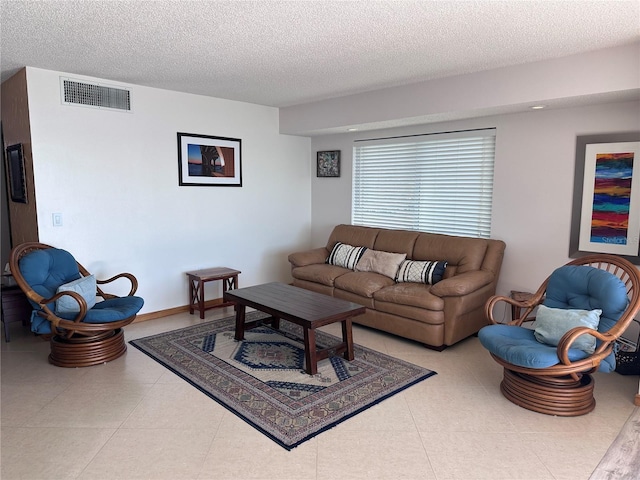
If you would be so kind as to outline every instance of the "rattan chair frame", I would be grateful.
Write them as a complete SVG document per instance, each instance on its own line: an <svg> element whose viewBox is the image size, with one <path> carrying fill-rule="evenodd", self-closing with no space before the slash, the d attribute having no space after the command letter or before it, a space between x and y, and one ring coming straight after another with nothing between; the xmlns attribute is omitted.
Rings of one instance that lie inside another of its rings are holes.
<svg viewBox="0 0 640 480"><path fill-rule="evenodd" d="M134 321L136 314L119 321L104 323L87 323L83 321L88 311L86 301L77 292L60 292L49 298L45 298L33 290L22 275L19 266L20 259L34 251L56 248L46 244L37 242L28 242L19 245L12 249L9 263L12 275L17 283L28 299L41 307L37 314L50 322L52 327L50 363L64 367L81 367L95 365L107 362L119 357L125 353L126 345L122 328ZM65 295L73 297L79 303L80 311L72 321L59 317L47 306ZM100 285L106 285L120 278L127 278L132 285L127 296L133 296L137 290L138 284L136 277L129 273L121 273L104 280L97 280L97 296L105 299L118 298L118 296L103 291ZM91 275L80 263L75 261L82 276Z"/></svg>
<svg viewBox="0 0 640 480"><path fill-rule="evenodd" d="M501 389L504 396L514 403L531 410L551 415L574 416L586 414L595 408L595 400L593 396L594 381L591 374L597 371L603 359L610 355L615 347L616 340L624 333L640 310L640 274L637 267L627 260L617 256L605 254L595 254L581 257L569 262L565 265L586 265L604 270L618 277L626 285L629 305L614 326L605 332L600 332L584 327L573 328L562 337L557 347L557 354L560 361L557 365L539 369L523 367L514 365L491 353L495 361L504 367L504 378L501 384ZM521 326L525 323L535 321L535 316L530 316L535 308L543 303L550 276L548 277L529 300L517 301L509 297L495 296L489 299L484 307L488 320L493 324L501 323L492 315L498 302L504 302L521 308L520 317L511 321L509 325ZM593 354L581 360L571 362L568 357L568 351L575 340L584 333L589 333L601 341Z"/></svg>

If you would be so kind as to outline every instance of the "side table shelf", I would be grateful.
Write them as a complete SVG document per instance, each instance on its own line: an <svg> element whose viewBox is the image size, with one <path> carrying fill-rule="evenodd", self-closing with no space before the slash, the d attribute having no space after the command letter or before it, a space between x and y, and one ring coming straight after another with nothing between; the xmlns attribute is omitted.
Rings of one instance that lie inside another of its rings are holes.
<svg viewBox="0 0 640 480"><path fill-rule="evenodd" d="M6 343L10 341L9 327L9 323L20 322L24 325L28 325L32 309L31 305L24 294L18 286L3 286L1 288L2 306L1 319L3 326L5 339Z"/></svg>

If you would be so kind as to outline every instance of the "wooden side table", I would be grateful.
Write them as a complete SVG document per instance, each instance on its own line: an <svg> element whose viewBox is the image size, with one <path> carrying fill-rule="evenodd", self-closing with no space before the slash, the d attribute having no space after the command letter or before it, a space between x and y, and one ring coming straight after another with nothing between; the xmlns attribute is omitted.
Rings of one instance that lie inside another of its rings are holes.
<svg viewBox="0 0 640 480"><path fill-rule="evenodd" d="M185 272L189 279L189 296L190 300L189 307L189 313L193 314L195 309L199 310L201 319L204 319L204 314L205 310L235 305L232 301L224 301L224 292L238 288L238 276L241 272L240 271L224 267L218 267ZM204 286L206 282L220 280L223 282L223 302L205 307Z"/></svg>
<svg viewBox="0 0 640 480"><path fill-rule="evenodd" d="M511 291L510 297L518 302L522 302L530 299L533 295L533 293L516 291ZM520 318L520 313L522 308L515 305L511 305L512 320L516 320L516 319Z"/></svg>

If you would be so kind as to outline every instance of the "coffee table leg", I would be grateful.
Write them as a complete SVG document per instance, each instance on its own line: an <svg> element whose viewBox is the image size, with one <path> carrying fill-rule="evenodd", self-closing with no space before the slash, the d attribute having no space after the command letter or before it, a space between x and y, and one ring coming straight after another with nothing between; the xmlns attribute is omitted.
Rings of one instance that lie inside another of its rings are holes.
<svg viewBox="0 0 640 480"><path fill-rule="evenodd" d="M343 355L346 360L350 361L354 360L353 336L352 335L352 324L351 317L342 321L342 330L343 342L345 342L347 348Z"/></svg>
<svg viewBox="0 0 640 480"><path fill-rule="evenodd" d="M236 304L236 316L235 339L239 341L244 339L244 332L245 312L246 306L244 305Z"/></svg>
<svg viewBox="0 0 640 480"><path fill-rule="evenodd" d="M317 374L317 358L315 329L304 328L305 359L305 370L309 375L313 375Z"/></svg>

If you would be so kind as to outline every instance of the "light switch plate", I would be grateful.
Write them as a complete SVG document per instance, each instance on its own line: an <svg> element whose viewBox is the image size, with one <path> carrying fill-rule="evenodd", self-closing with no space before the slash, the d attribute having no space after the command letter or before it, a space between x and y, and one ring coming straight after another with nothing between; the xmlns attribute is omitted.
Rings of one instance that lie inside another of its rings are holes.
<svg viewBox="0 0 640 480"><path fill-rule="evenodd" d="M55 227L59 227L63 226L63 218L62 213L54 213L52 214L53 226Z"/></svg>

